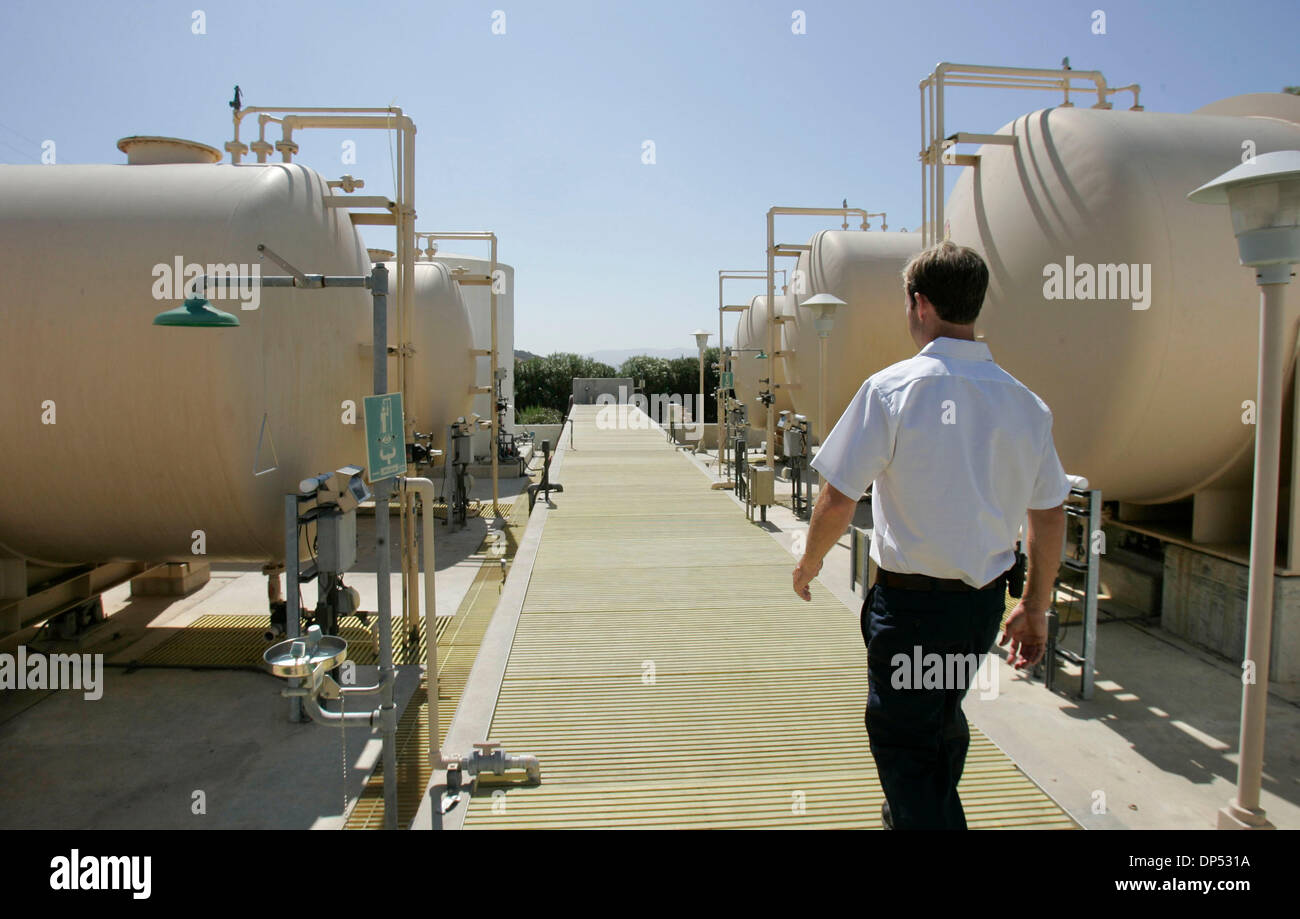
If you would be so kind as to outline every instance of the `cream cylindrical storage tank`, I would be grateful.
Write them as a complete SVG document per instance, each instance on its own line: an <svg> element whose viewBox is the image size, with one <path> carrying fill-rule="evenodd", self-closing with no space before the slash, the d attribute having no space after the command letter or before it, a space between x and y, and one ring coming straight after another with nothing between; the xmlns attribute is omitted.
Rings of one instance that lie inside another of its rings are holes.
<svg viewBox="0 0 1300 919"><path fill-rule="evenodd" d="M979 324L996 360L1045 400L1055 413L1055 445L1068 472L1084 475L1109 498L1149 504L1175 500L1212 486L1248 486L1254 428L1243 422L1243 402L1255 399L1258 332L1258 292L1251 272L1240 266L1227 212L1187 201L1187 193L1242 161L1244 148L1259 153L1300 148L1300 125L1278 118L1054 108L1024 116L998 132L1017 136L1016 146L983 146L978 168L963 170L946 209L952 241L977 248L990 266L990 288ZM1300 297L1287 301L1287 341L1294 344ZM1300 110L1300 98L1276 102Z"/></svg>
<svg viewBox="0 0 1300 919"><path fill-rule="evenodd" d="M785 373L797 385L792 391L795 410L812 420L814 437L818 442L840 417L866 378L880 368L911 356L916 350L907 331L901 273L908 260L920 250L920 235L915 233L824 230L810 239L810 248L800 254L791 287L796 292L784 304L785 312L796 320L785 324ZM796 304L822 293L834 295L847 304L834 310L833 327L826 344L827 415L830 422L818 418L821 350L812 310Z"/></svg>
<svg viewBox="0 0 1300 919"><path fill-rule="evenodd" d="M511 404L505 415L503 431L515 432L514 367L514 296L515 280L513 267L498 260L496 268L500 271L501 286L497 295L498 317L497 343L499 368L505 370L505 394ZM461 289L469 313L475 349L486 350L491 347L491 291L487 286L467 285ZM433 261L444 265L455 274L455 269L463 268L468 276L488 277L491 267L490 258L436 252ZM486 420L491 418L494 410L491 396L487 392L474 395L471 410ZM476 386L491 386L490 358L477 357L474 377ZM490 449L490 432L483 430L472 436L472 449L475 456L487 457Z"/></svg>
<svg viewBox="0 0 1300 919"><path fill-rule="evenodd" d="M433 449L445 451L447 426L461 416L468 416L472 409L476 359L472 353L474 343L470 315L459 284L453 279L447 265L438 262L417 261L415 265L414 311L411 330L414 353L408 362L409 374L405 387L404 410L415 431L433 434L430 444ZM396 297L389 297L389 346L397 345ZM396 388L397 359L391 355L389 363L390 388ZM391 278L397 274L396 261L385 261Z"/></svg>
<svg viewBox="0 0 1300 919"><path fill-rule="evenodd" d="M283 558L283 499L305 476L366 460L359 406L371 389L370 361L360 347L371 341L371 298L365 289L247 289L233 300L210 288L211 305L238 316L238 328L177 328L152 325L155 314L179 305L186 268L283 274L272 262L259 262L257 244L263 243L305 272L341 275L368 274L370 263L345 210L324 206L331 192L321 175L298 164L213 165L220 154L208 147L204 163L193 162L194 143L176 147L191 160L167 163L167 143L156 140L152 165L0 166L0 306L5 330L0 345L0 450L6 458L11 485L0 500L0 549L36 562L69 563L115 560L193 560L199 530L207 559L262 560Z"/></svg>
<svg viewBox="0 0 1300 919"><path fill-rule="evenodd" d="M752 297L749 307L740 313L735 338L738 353L733 357L734 387L737 399L747 407L750 427L765 431L767 419L766 408L758 401L758 394L766 387L759 380L769 378L769 374L776 373L771 382L778 384L775 390L774 408L777 413L793 408L790 391L785 385L784 367L770 355L766 358L759 358L758 350L769 352L767 301L765 294ZM777 339L777 351L783 348L784 336L778 324ZM784 296L778 295L778 316Z"/></svg>

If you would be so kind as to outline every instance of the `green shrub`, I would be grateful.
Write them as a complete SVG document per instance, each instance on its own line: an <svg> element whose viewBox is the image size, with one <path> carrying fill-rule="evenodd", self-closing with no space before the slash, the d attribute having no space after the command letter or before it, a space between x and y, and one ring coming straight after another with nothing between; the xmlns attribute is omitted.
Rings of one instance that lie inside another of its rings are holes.
<svg viewBox="0 0 1300 919"><path fill-rule="evenodd" d="M544 406L531 406L516 413L516 424L527 425L558 424L563 423L563 415L560 411Z"/></svg>

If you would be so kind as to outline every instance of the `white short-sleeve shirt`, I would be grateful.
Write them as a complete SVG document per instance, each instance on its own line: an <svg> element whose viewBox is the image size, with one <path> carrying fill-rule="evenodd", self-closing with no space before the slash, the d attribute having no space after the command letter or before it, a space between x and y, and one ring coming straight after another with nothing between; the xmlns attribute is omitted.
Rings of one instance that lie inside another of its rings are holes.
<svg viewBox="0 0 1300 919"><path fill-rule="evenodd" d="M838 491L858 500L873 481L871 554L877 565L889 571L960 580L977 587L988 583L1012 566L1017 535L1028 509L1048 509L1062 504L1071 489L1053 444L1051 410L1034 393L995 364L985 342L939 337L914 357L879 371L866 380L810 464Z"/></svg>

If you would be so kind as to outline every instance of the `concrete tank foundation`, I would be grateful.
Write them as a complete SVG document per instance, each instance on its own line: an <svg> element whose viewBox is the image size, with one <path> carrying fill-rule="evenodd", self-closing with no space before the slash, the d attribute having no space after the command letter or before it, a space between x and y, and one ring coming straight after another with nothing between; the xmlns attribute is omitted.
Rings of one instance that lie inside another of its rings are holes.
<svg viewBox="0 0 1300 919"><path fill-rule="evenodd" d="M1173 634L1235 660L1240 660L1245 644L1247 594L1250 566L1174 544L1165 546L1160 610L1162 627ZM1274 575L1274 611L1270 657L1270 682L1293 683L1300 681L1300 575Z"/></svg>
<svg viewBox="0 0 1300 919"><path fill-rule="evenodd" d="M168 563L156 567L130 580L131 597L154 596L169 596L173 597L186 596L209 582L211 571L208 562L183 563Z"/></svg>

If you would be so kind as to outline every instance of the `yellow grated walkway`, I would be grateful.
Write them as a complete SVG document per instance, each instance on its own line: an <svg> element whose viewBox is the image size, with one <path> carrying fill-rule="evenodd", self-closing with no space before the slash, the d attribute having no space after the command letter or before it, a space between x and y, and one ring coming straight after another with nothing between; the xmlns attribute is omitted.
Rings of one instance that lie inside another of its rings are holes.
<svg viewBox="0 0 1300 919"><path fill-rule="evenodd" d="M468 804L465 829L548 827L771 828L877 828L882 798L862 722L867 691L865 657L856 614L815 583L810 605L792 595L792 558L724 493L714 491L690 460L678 454L657 430L598 430L596 408L578 406L574 450L565 450L560 478L567 490L553 497L489 735L511 752L539 755L543 784L486 786ZM1074 827L1073 820L974 727L961 793L971 827Z"/></svg>

